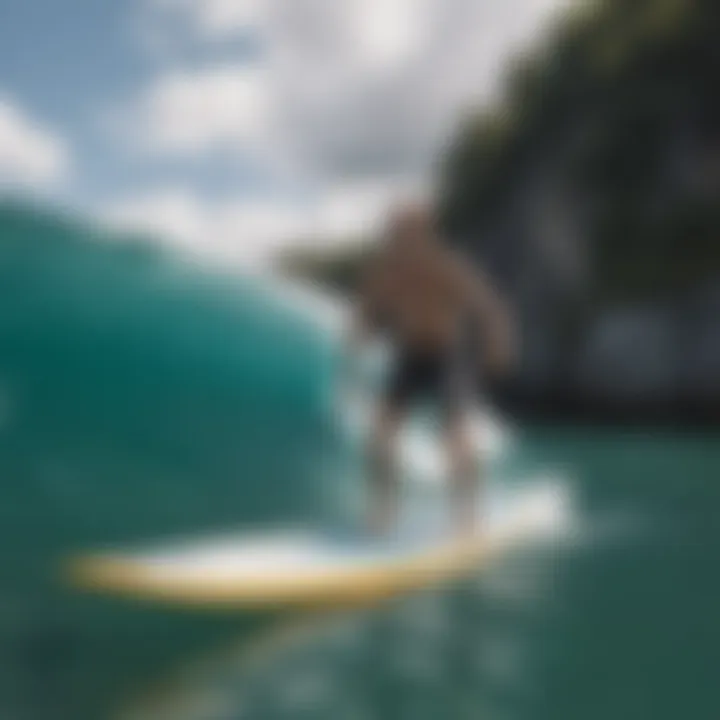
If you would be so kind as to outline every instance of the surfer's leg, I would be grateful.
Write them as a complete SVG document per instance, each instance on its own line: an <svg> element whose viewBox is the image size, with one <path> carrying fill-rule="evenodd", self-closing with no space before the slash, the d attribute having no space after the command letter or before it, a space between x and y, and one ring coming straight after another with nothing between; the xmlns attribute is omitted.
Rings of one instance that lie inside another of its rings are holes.
<svg viewBox="0 0 720 720"><path fill-rule="evenodd" d="M454 529L462 534L475 532L478 528L478 516L480 508L480 461L474 445L470 419L466 413L454 412L449 416L446 427L446 442L448 461L450 468L450 502Z"/></svg>
<svg viewBox="0 0 720 720"><path fill-rule="evenodd" d="M369 486L370 496L368 520L371 532L384 535L396 525L399 509L399 482L397 476L397 438L404 414L399 408L391 404L383 403L378 411L371 431L368 451L369 467Z"/></svg>
<svg viewBox="0 0 720 720"><path fill-rule="evenodd" d="M422 369L412 354L401 351L397 353L394 367L388 376L386 385L375 416L369 439L368 457L370 462L370 504L369 521L371 529L378 533L385 533L393 529L397 523L399 512L399 488L397 446L399 433L406 416L408 407L417 393L423 379Z"/></svg>
<svg viewBox="0 0 720 720"><path fill-rule="evenodd" d="M472 424L473 384L462 355L458 353L451 360L446 369L442 391L441 403L444 409L446 450L449 468L450 482L449 492L452 517L455 529L462 534L477 531L480 508L481 472L481 462L475 442Z"/></svg>

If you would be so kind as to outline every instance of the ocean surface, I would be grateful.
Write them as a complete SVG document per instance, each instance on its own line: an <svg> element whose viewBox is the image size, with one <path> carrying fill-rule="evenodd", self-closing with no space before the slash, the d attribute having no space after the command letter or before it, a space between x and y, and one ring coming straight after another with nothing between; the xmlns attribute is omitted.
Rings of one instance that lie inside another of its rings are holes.
<svg viewBox="0 0 720 720"><path fill-rule="evenodd" d="M223 613L181 611L83 594L68 586L59 569L75 551L223 530L303 522L324 523L342 511L335 489L359 473L328 396L337 353L326 325L258 277L236 277L163 255L140 242L114 242L69 221L6 205L0 213L0 720L215 720L281 718L555 720L716 720L720 715L720 438L708 435L584 428L503 427L489 467L494 483L551 480L575 499L572 522L551 539L526 546L489 571L442 590L429 591L363 612L341 614Z"/></svg>

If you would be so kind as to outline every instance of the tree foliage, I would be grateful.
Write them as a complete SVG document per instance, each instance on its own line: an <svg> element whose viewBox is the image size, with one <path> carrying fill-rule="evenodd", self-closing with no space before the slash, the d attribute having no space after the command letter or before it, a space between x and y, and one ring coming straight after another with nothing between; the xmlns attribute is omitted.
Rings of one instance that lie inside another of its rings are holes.
<svg viewBox="0 0 720 720"><path fill-rule="evenodd" d="M716 3L686 0L607 0L581 6L583 11L565 15L541 51L517 59L510 67L503 99L494 109L467 121L445 161L443 217L451 233L469 233L476 238L496 227L514 208L514 199L530 178L545 178L565 188L567 202L590 207L582 232L592 245L593 290L601 298L616 300L682 291L720 272L720 109L716 98L720 71L719 43L720 7Z"/></svg>

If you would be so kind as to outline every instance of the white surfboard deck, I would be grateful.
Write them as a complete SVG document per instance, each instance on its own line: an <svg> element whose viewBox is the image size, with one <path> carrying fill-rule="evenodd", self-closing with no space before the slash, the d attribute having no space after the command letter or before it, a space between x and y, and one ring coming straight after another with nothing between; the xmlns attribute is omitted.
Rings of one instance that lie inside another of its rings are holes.
<svg viewBox="0 0 720 720"><path fill-rule="evenodd" d="M478 534L460 539L428 529L383 540L348 534L308 530L235 534L174 543L137 550L100 552L74 559L69 567L73 581L85 589L177 605L242 608L301 605L310 606L349 606L370 603L435 584L478 569L522 540L557 528L564 507L555 485L547 485L502 492L491 504Z"/></svg>

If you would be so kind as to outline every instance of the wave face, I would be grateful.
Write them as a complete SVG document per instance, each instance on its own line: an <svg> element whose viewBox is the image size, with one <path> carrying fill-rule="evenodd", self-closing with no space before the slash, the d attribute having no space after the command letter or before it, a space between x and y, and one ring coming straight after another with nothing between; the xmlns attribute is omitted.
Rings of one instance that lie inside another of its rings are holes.
<svg viewBox="0 0 720 720"><path fill-rule="evenodd" d="M317 474L333 450L327 434L333 431L323 413L329 347L323 333L262 291L260 278L226 276L164 255L149 244L108 238L64 219L8 205L0 207L0 465L2 472L0 514L25 537L35 531L74 543L114 541L250 522L285 521L309 516L317 502Z"/></svg>

